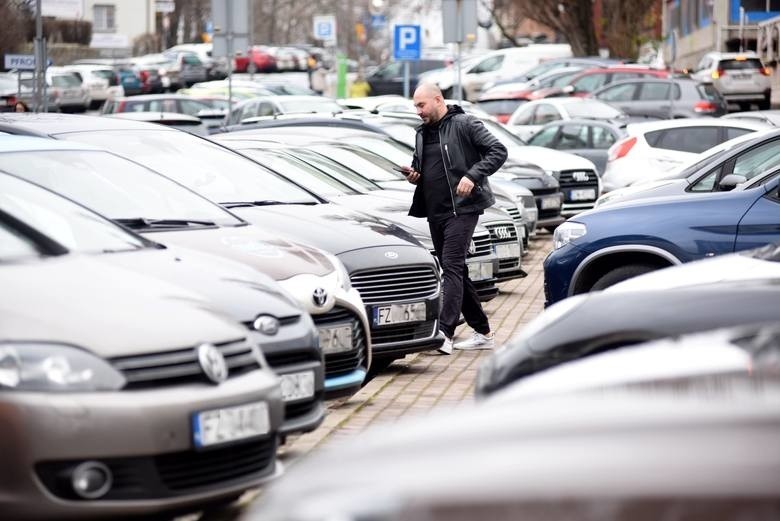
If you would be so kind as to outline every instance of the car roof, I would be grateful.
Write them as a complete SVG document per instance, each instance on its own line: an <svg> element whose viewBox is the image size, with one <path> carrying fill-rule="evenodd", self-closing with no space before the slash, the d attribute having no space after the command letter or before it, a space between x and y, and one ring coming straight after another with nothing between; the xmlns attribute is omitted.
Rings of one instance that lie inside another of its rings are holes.
<svg viewBox="0 0 780 521"><path fill-rule="evenodd" d="M96 116L49 113L0 113L0 130L6 131L10 133L27 133L41 136L100 130L114 131L129 130L151 130L176 132L176 130L153 124L125 119Z"/></svg>
<svg viewBox="0 0 780 521"><path fill-rule="evenodd" d="M727 126L743 128L757 131L771 128L771 126L762 122L737 119L729 119L723 120L719 118L678 118L678 119L647 122L631 123L626 127L630 135L635 135L657 130L662 130L672 128L677 128L699 126L706 126L723 127Z"/></svg>
<svg viewBox="0 0 780 521"><path fill-rule="evenodd" d="M541 128L547 128L555 126L572 125L582 125L606 127L618 130L625 129L625 125L620 123L616 123L611 120L579 118L572 118L574 119L559 120L548 122Z"/></svg>
<svg viewBox="0 0 780 521"><path fill-rule="evenodd" d="M32 136L27 136L7 135L0 138L0 153L21 151L24 152L50 150L95 150L104 151L104 149L92 145ZM2 170L2 165L0 165L0 170Z"/></svg>

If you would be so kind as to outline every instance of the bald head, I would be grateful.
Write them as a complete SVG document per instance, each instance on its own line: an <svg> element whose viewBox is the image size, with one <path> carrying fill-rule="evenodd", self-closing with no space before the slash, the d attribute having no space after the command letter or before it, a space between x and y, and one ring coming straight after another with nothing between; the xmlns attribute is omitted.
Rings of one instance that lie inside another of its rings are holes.
<svg viewBox="0 0 780 521"><path fill-rule="evenodd" d="M422 119L424 124L436 124L447 112L447 108L444 102L442 93L439 87L433 84L423 83L416 88L413 98L414 103L418 116Z"/></svg>

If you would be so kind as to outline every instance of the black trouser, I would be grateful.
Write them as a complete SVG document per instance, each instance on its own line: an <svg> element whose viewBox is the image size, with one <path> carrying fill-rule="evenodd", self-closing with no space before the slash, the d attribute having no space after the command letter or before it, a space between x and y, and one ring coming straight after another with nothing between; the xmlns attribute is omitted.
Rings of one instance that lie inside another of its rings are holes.
<svg viewBox="0 0 780 521"><path fill-rule="evenodd" d="M452 338L461 312L469 326L479 333L486 334L490 332L488 319L482 308L476 289L469 277L466 262L466 257L479 216L477 213L445 217L443 220L429 221L429 226L434 247L443 271L443 298L440 313L440 329L448 338Z"/></svg>

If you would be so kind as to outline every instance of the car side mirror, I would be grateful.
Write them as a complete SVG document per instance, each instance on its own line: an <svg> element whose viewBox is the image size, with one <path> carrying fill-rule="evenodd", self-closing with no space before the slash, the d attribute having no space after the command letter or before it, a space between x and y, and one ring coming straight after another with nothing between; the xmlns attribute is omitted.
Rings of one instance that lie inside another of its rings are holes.
<svg viewBox="0 0 780 521"><path fill-rule="evenodd" d="M720 191L729 191L734 189L738 185L747 181L747 179L745 176L736 174L728 174L719 181L718 187Z"/></svg>
<svg viewBox="0 0 780 521"><path fill-rule="evenodd" d="M566 94L573 94L575 91L576 93L576 87L572 85L567 85L562 88L562 92Z"/></svg>

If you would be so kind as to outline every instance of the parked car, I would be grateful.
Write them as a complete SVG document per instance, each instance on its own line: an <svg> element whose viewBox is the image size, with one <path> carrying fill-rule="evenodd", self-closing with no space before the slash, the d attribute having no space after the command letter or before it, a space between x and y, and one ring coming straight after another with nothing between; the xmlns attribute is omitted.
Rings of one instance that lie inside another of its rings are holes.
<svg viewBox="0 0 780 521"><path fill-rule="evenodd" d="M555 58L544 60L537 65L516 75L493 82L486 83L483 87L483 93L487 92L495 87L521 82L526 83L540 78L554 71L558 71L565 68L581 70L597 67L606 67L614 65L618 65L622 62L619 60L590 56L592 57L573 57Z"/></svg>
<svg viewBox="0 0 780 521"><path fill-rule="evenodd" d="M196 135L203 136L208 135L210 131L208 126L202 120L197 117L182 114L166 112L121 112L114 114L109 114L108 117L160 124Z"/></svg>
<svg viewBox="0 0 780 521"><path fill-rule="evenodd" d="M75 60L71 65L90 65L112 70L116 75L119 83L122 87L125 96L137 95L150 90L147 85L145 85L140 76L140 71L135 69L133 65L129 60L125 59L89 58Z"/></svg>
<svg viewBox="0 0 780 521"><path fill-rule="evenodd" d="M371 88L370 92L371 96L389 95L403 95L404 91L404 61L393 61L381 65L372 72L366 76L366 80ZM421 59L409 62L409 73L410 95L418 81L420 74L431 70L445 67L450 62L440 59Z"/></svg>
<svg viewBox="0 0 780 521"><path fill-rule="evenodd" d="M335 518L386 521L435 521L488 519L492 521L527 519L629 521L638 519L771 519L778 508L780 459L776 451L764 450L779 436L777 376L771 371L746 374L742 371L731 378L689 377L676 382L651 384L631 389L609 388L599 391L487 403L367 430L347 443L337 443L293 467L283 478L270 486L245 514L242 521L322 521Z"/></svg>
<svg viewBox="0 0 780 521"><path fill-rule="evenodd" d="M318 96L301 96L275 95L252 98L238 103L231 109L226 119L226 125L240 124L244 122L251 122L252 118L277 116L282 114L299 113L320 113L331 114L343 111L343 109L336 101L326 97Z"/></svg>
<svg viewBox="0 0 780 521"><path fill-rule="evenodd" d="M34 94L34 90L24 83L20 83L16 74L10 73L0 73L0 112L11 112L15 110L15 105L17 101L22 101L32 110L35 104ZM56 101L55 94L50 88L47 92L48 106L52 108L56 108Z"/></svg>
<svg viewBox="0 0 780 521"><path fill-rule="evenodd" d="M179 50L173 51L169 50L162 53L163 57L168 60L172 64L167 69L171 82L170 88L174 90L188 87L195 83L208 81L208 73L207 68L195 52Z"/></svg>
<svg viewBox="0 0 780 521"><path fill-rule="evenodd" d="M713 192L735 190L748 190L765 184L778 175L780 159L777 155L780 144L780 132L774 129L745 135L726 142L697 156L698 161L643 184L638 182L630 186L609 193L599 202L599 206L632 200L666 196L692 194L707 194Z"/></svg>
<svg viewBox="0 0 780 521"><path fill-rule="evenodd" d="M210 104L187 96L176 94L152 94L128 97L121 97L109 100L104 105L101 111L103 115L131 112L163 112L184 114L197 117L200 113L214 110Z"/></svg>
<svg viewBox="0 0 780 521"><path fill-rule="evenodd" d="M585 158L593 162L597 169L597 173L602 176L606 168L608 149L626 135L625 128L609 122L584 119L571 119L573 120L556 121L546 124L527 140L528 145L545 147L575 154Z"/></svg>
<svg viewBox="0 0 780 521"><path fill-rule="evenodd" d="M147 516L194 510L230 500L280 474L275 458L277 435L284 413L278 379L268 370L253 336L241 325L212 310L192 293L161 279L112 265L105 257L127 254L144 247L144 241L90 215L88 211L13 176L0 175L0 281L5 297L0 305L0 358L3 388L0 417L6 427L0 432L3 473L0 501L4 516L13 519L89 519L128 515ZM60 230L76 244L76 249L90 254L78 254L26 223L30 215L57 223ZM180 366L158 366L160 359L179 360Z"/></svg>
<svg viewBox="0 0 780 521"><path fill-rule="evenodd" d="M67 65L63 69L73 73L81 80L84 86L88 89L91 102L89 108L94 109L99 108L106 100L124 96L124 89L120 83L117 73L112 69L108 67L95 65Z"/></svg>
<svg viewBox="0 0 780 521"><path fill-rule="evenodd" d="M590 93L611 83L626 80L646 78L668 78L669 71L638 65L616 65L614 66L586 69L574 76L567 85L560 87L549 87L536 90L531 96L533 100L553 97L566 96L585 97Z"/></svg>
<svg viewBox="0 0 780 521"><path fill-rule="evenodd" d="M180 154L170 154L172 146L200 138L158 125L107 118L59 118L37 114L36 118L2 125L13 133L45 136L76 141L71 144L61 143L60 147L70 146L76 150L38 154L24 162L17 156L4 156L3 169L32 180L67 196L145 235L150 233L159 242L197 250L247 264L277 280L313 318L320 334L320 344L325 354L325 389L329 396L354 393L363 382L371 361L371 349L368 320L359 292L351 285L347 271L336 257L316 248L293 242L253 225L169 179L138 164L141 159L147 164L150 152L138 146L144 142L156 142L162 145L168 159L180 170L184 157ZM116 132L132 147L133 162L81 142L111 140L110 148L117 152ZM248 160L223 150L219 160L222 168L247 168Z"/></svg>
<svg viewBox="0 0 780 521"><path fill-rule="evenodd" d="M760 110L768 110L771 106L771 72L761 61L758 55L754 51L735 53L713 52L706 53L697 65L692 77L701 81L711 81L727 102L739 104L740 110L749 110L754 102Z"/></svg>
<svg viewBox="0 0 780 521"><path fill-rule="evenodd" d="M46 83L50 98L53 102L48 105L49 112L85 112L90 104L90 99L89 92L83 85L81 80L74 74L60 67L51 66L46 69ZM23 74L21 78L21 83L24 88L34 90L34 77L30 74Z"/></svg>
<svg viewBox="0 0 780 521"><path fill-rule="evenodd" d="M255 46L247 51L246 55L242 55L238 53L234 59L234 66L233 71L239 73L243 73L248 71L250 62L252 63L256 72L273 72L277 70L276 60L268 50L263 46Z"/></svg>
<svg viewBox="0 0 780 521"><path fill-rule="evenodd" d="M777 320L774 303L780 296L776 283L780 278L780 258L777 246L728 255L664 269L617 284L604 291L572 296L548 308L483 363L479 370L475 388L478 396L488 396L519 380L554 367L610 350L614 350L648 341L719 328L764 323ZM704 358L701 366L707 367Z"/></svg>
<svg viewBox="0 0 780 521"><path fill-rule="evenodd" d="M776 127L780 126L780 110L752 110L754 111L734 112L721 116L724 119L737 119L764 123L770 126Z"/></svg>
<svg viewBox="0 0 780 521"><path fill-rule="evenodd" d="M188 44L182 44L176 45L166 50L165 53L176 52L187 52L194 53L198 58L206 69L208 80L220 80L226 78L228 74L228 60L224 57L215 58L212 56L213 48L213 43L192 43Z"/></svg>
<svg viewBox="0 0 780 521"><path fill-rule="evenodd" d="M614 82L591 93L590 97L603 101L617 108L632 118L665 119L690 118L705 116L723 116L727 111L727 103L712 85L685 78L663 79L645 79ZM671 95L673 85L674 96Z"/></svg>
<svg viewBox="0 0 780 521"><path fill-rule="evenodd" d="M554 237L555 249L545 260L545 292L548 305L572 295L605 288L632 277L672 265L712 256L753 248L780 240L780 235L775 225L779 201L777 192L780 179L776 178L764 185L749 190L713 193L705 197L698 194L643 200L630 203L605 206L578 216L557 228Z"/></svg>
<svg viewBox="0 0 780 521"><path fill-rule="evenodd" d="M533 101L519 107L510 117L507 123L508 128L518 135L522 139L527 139L545 124L554 121L576 119L589 119L607 121L620 125L627 123L627 115L621 111L601 101L581 98L555 98Z"/></svg>
<svg viewBox="0 0 780 521"><path fill-rule="evenodd" d="M643 179L656 179L693 160L699 154L729 140L768 128L765 124L738 120L694 118L630 124L626 128L627 136L614 144L608 151L608 158L603 180L603 192L606 193Z"/></svg>

